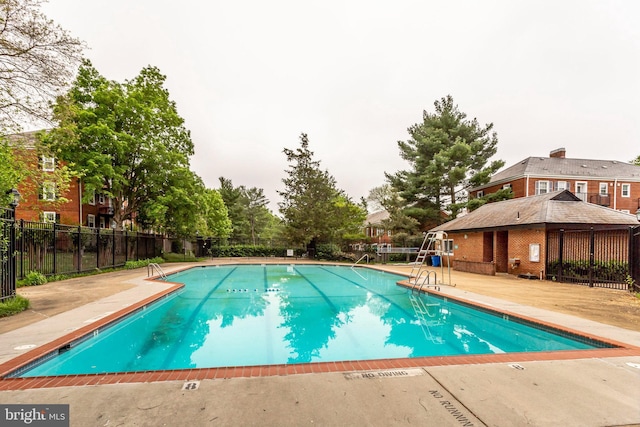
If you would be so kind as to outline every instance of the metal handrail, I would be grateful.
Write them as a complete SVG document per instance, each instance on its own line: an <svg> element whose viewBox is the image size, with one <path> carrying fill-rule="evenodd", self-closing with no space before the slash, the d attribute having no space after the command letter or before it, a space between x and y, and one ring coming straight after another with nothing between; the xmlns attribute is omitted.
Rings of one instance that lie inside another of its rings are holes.
<svg viewBox="0 0 640 427"><path fill-rule="evenodd" d="M361 260L362 261L365 257L367 261L367 265L369 262L369 254L365 254L357 260L351 267L352 268L358 264Z"/></svg>
<svg viewBox="0 0 640 427"><path fill-rule="evenodd" d="M148 277L153 276L154 270L156 270L161 278L166 281L167 277L166 275L158 263L149 263L147 267L147 271Z"/></svg>

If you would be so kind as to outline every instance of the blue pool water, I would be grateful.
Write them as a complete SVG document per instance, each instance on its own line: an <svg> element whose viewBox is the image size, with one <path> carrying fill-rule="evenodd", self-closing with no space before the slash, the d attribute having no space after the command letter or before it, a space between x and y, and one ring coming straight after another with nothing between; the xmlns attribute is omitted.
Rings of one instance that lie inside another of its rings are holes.
<svg viewBox="0 0 640 427"><path fill-rule="evenodd" d="M521 322L431 295L413 295L411 291L395 284L406 277L366 268L314 265L232 265L192 269L170 276L171 281L185 283L184 289L75 344L20 376L37 376L256 365L306 363L310 362L520 352L589 349L595 346L528 325Z"/></svg>

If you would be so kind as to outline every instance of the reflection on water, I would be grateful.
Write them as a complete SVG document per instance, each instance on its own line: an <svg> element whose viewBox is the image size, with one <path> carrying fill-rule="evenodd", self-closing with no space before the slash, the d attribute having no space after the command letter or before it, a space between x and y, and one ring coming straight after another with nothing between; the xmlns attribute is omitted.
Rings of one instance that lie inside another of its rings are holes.
<svg viewBox="0 0 640 427"><path fill-rule="evenodd" d="M40 375L173 369L371 359L573 349L582 349L590 346L427 295L412 295L410 291L395 284L403 277L368 269L354 271L348 267L292 265L267 265L263 266L234 266L192 269L174 276L172 280L186 283L185 289L178 294L103 332L29 372L29 376Z"/></svg>

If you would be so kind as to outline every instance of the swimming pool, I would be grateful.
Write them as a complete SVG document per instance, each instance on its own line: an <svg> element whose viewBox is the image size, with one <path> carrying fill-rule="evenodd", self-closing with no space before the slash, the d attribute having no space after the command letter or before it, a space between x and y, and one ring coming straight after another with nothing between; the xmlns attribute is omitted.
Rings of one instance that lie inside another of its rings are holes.
<svg viewBox="0 0 640 427"><path fill-rule="evenodd" d="M395 283L406 277L371 269L321 265L235 265L195 268L170 276L170 281L186 283L182 290L51 355L48 359L19 376L38 376L260 365L436 356L587 349L601 347L596 343L534 327L518 320L431 295L416 295Z"/></svg>

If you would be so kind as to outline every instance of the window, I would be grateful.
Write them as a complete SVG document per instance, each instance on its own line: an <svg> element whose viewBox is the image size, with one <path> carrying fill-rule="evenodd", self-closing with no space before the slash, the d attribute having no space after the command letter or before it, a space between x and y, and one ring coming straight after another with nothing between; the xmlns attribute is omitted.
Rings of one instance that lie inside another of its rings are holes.
<svg viewBox="0 0 640 427"><path fill-rule="evenodd" d="M42 186L42 191L41 196L42 200L51 201L55 201L56 199L56 184L52 182L45 182Z"/></svg>
<svg viewBox="0 0 640 427"><path fill-rule="evenodd" d="M541 194L545 194L549 192L549 181L536 181L535 184L535 194L537 195Z"/></svg>
<svg viewBox="0 0 640 427"><path fill-rule="evenodd" d="M88 202L91 205L95 205L96 203L96 197L95 192L96 191L92 192L91 196Z"/></svg>
<svg viewBox="0 0 640 427"><path fill-rule="evenodd" d="M46 211L44 212L43 213L43 221L49 223L56 223L56 216L57 218L56 212Z"/></svg>
<svg viewBox="0 0 640 427"><path fill-rule="evenodd" d="M42 169L45 171L54 171L55 169L55 159L54 157L42 156Z"/></svg>
<svg viewBox="0 0 640 427"><path fill-rule="evenodd" d="M556 191L560 191L567 190L569 187L569 183L566 181L557 181L555 184L555 189Z"/></svg>
<svg viewBox="0 0 640 427"><path fill-rule="evenodd" d="M480 198L484 196L484 191L481 190L477 192L476 195L477 198Z"/></svg>
<svg viewBox="0 0 640 427"><path fill-rule="evenodd" d="M573 193L583 201L587 201L587 196L588 186L587 182L576 182L575 185L575 193Z"/></svg>
<svg viewBox="0 0 640 427"><path fill-rule="evenodd" d="M95 222L95 215L89 214L87 216L87 226L91 228L95 228L96 223Z"/></svg>
<svg viewBox="0 0 640 427"><path fill-rule="evenodd" d="M105 195L103 194L99 194L98 197L98 203L104 205L105 203Z"/></svg>
<svg viewBox="0 0 640 427"><path fill-rule="evenodd" d="M106 224L105 217L100 217L100 228L106 228Z"/></svg>
<svg viewBox="0 0 640 427"><path fill-rule="evenodd" d="M600 195L604 195L608 194L608 184L606 183L599 183L599 193Z"/></svg>
<svg viewBox="0 0 640 427"><path fill-rule="evenodd" d="M453 239L447 239L443 240L443 253L448 254L453 254L454 247L453 243Z"/></svg>
<svg viewBox="0 0 640 427"><path fill-rule="evenodd" d="M511 183L507 183L509 184L504 184L502 188L505 189L512 189L512 187Z"/></svg>
<svg viewBox="0 0 640 427"><path fill-rule="evenodd" d="M621 184L621 196L624 197L630 197L630 184L626 183L628 184Z"/></svg>

